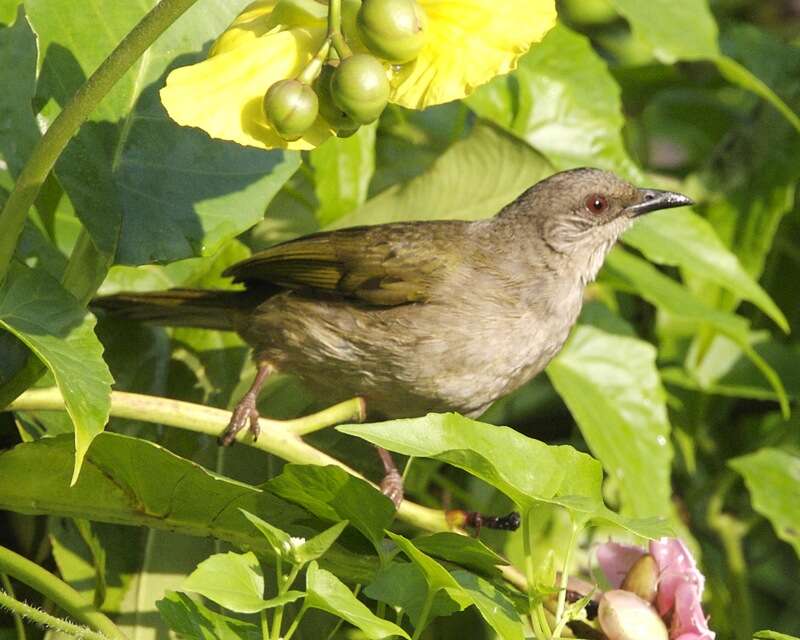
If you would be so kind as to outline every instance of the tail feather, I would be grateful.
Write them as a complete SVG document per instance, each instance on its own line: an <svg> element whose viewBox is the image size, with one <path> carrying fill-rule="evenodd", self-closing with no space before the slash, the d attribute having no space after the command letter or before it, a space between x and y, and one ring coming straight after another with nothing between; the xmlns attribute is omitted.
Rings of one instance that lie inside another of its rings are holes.
<svg viewBox="0 0 800 640"><path fill-rule="evenodd" d="M238 291L188 289L172 289L167 291L138 293L134 292L126 292L95 298L90 305L94 309L100 309L112 316L137 321L169 326L201 328L223 330L234 330L233 321L236 312L253 308L254 304L252 292Z"/></svg>

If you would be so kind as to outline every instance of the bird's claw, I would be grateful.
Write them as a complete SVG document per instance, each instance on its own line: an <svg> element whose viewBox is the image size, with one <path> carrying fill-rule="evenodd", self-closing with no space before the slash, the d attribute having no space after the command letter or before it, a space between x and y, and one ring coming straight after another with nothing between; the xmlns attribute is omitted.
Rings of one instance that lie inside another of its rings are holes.
<svg viewBox="0 0 800 640"><path fill-rule="evenodd" d="M387 472L380 484L381 492L389 498L394 504L398 509L404 498L403 479L400 473L395 469Z"/></svg>
<svg viewBox="0 0 800 640"><path fill-rule="evenodd" d="M258 438L260 431L259 419L260 417L256 405L256 395L246 394L236 406L233 411L228 425L219 438L219 444L223 446L230 446L235 440L237 433L249 424L249 432L252 434L254 442Z"/></svg>

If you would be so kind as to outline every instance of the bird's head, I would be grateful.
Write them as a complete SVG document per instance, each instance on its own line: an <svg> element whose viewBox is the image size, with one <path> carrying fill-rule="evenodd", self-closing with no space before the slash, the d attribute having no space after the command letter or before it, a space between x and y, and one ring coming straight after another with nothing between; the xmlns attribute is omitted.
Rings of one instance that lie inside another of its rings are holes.
<svg viewBox="0 0 800 640"><path fill-rule="evenodd" d="M575 266L584 282L593 280L612 245L638 216L657 210L690 205L694 201L680 193L637 187L610 172L592 168L580 168L557 173L538 183L525 192L500 214L526 218L526 222L534 226L537 234L548 249L564 256Z"/></svg>

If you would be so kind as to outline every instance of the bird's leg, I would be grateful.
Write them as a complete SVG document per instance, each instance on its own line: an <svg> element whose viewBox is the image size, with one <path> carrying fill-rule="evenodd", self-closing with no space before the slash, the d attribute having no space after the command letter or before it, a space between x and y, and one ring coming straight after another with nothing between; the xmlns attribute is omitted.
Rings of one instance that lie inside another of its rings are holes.
<svg viewBox="0 0 800 640"><path fill-rule="evenodd" d="M390 498L398 509L404 497L403 483L403 479L390 453L385 449L381 447L376 447L379 456L384 468L384 476L380 484L380 488L383 494Z"/></svg>
<svg viewBox="0 0 800 640"><path fill-rule="evenodd" d="M273 364L261 360L258 364L257 374L251 386L235 407L228 425L218 439L220 445L227 446L233 443L238 432L249 423L249 430L255 441L260 433L259 420L259 414L257 408L257 399L260 391L270 374L274 372Z"/></svg>

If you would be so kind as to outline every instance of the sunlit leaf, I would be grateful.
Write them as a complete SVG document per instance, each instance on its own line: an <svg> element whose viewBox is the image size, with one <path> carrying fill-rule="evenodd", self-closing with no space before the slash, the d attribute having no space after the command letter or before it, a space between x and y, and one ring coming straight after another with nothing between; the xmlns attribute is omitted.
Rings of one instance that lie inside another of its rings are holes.
<svg viewBox="0 0 800 640"><path fill-rule="evenodd" d="M456 142L434 162L428 171L404 184L391 187L365 203L362 207L336 221L334 227L339 227L409 220L436 219L477 219L492 215L537 181L553 172L549 163L539 154L528 146L488 124L478 124L465 139Z"/></svg>
<svg viewBox="0 0 800 640"><path fill-rule="evenodd" d="M429 535L415 538L413 542L418 549L428 554L485 574L493 575L498 573L497 566L509 564L508 562L478 539L450 532L439 532Z"/></svg>
<svg viewBox="0 0 800 640"><path fill-rule="evenodd" d="M243 613L255 613L267 607L263 598L264 588L264 577L255 554L251 552L243 554L229 552L224 554L215 554L204 561L186 578L181 586L182 590L197 593L232 611Z"/></svg>
<svg viewBox="0 0 800 640"><path fill-rule="evenodd" d="M375 547L380 547L384 529L388 527L394 516L395 510L391 501L368 483L347 473L339 467L326 466L287 464L280 475L270 480L267 485L268 490L286 500L300 505L322 519L334 521L347 520L367 538Z"/></svg>
<svg viewBox="0 0 800 640"><path fill-rule="evenodd" d="M72 483L77 479L85 455L92 441L104 428L109 415L112 378L107 366L102 358L103 348L94 333L95 321L60 284L42 271L36 271L15 263L0 288L0 326L12 333L29 347L53 374L74 427L75 456Z"/></svg>
<svg viewBox="0 0 800 640"><path fill-rule="evenodd" d="M156 604L161 617L171 629L181 637L193 640L260 640L261 632L257 625L215 612L184 594L169 591Z"/></svg>
<svg viewBox="0 0 800 640"><path fill-rule="evenodd" d="M507 597L496 587L486 580L466 571L459 570L453 572L452 576L469 596L483 618L494 629L498 636L504 640L522 640L524 636L524 628L511 600Z"/></svg>
<svg viewBox="0 0 800 640"><path fill-rule="evenodd" d="M87 455L88 462L74 487L69 488L73 459L71 436L62 436L39 439L0 453L0 509L26 513L85 518L92 520L164 529L201 537L210 536L261 552L273 553L265 538L241 513L242 509L268 517L273 525L287 530L294 536L311 538L325 527L311 528L308 512L255 487L220 476L153 443L144 440L106 432L97 437ZM336 545L325 554L323 565L354 582L369 582L377 566L377 558L347 551L344 547ZM41 468L47 468L48 474L38 473Z"/></svg>
<svg viewBox="0 0 800 640"><path fill-rule="evenodd" d="M668 535L670 530L661 519L631 520L612 512L604 505L601 494L602 470L600 463L570 446L549 446L509 428L486 424L452 413L448 414L429 414L422 418L394 420L381 423L339 426L336 430L356 436L389 450L411 456L435 458L463 469L490 484L507 495L525 511L543 502L561 505L580 519L599 519L612 522L645 537Z"/></svg>
<svg viewBox="0 0 800 640"><path fill-rule="evenodd" d="M652 0L646 4L632 0L611 0L612 5L629 21L635 34L651 46L656 57L665 64L673 63L680 60L712 59L719 55L717 40L717 26L706 0Z"/></svg>
<svg viewBox="0 0 800 640"><path fill-rule="evenodd" d="M402 609L416 629L420 623L420 618L427 595L427 584L423 572L416 564L409 562L392 562L378 572L374 579L364 590L365 595L374 599ZM463 609L466 605L456 601L445 590L440 590L435 594L428 616L429 621L441 616L448 616Z"/></svg>
<svg viewBox="0 0 800 640"><path fill-rule="evenodd" d="M589 326L578 326L562 352L549 364L547 372L556 389L565 401L593 453L603 464L607 471L619 483L626 512L637 517L668 516L671 509L670 473L672 456L670 429L663 390L655 363L656 351L651 345L638 339L610 334Z"/></svg>
<svg viewBox="0 0 800 640"><path fill-rule="evenodd" d="M307 596L304 604L309 607L323 610L343 619L360 629L368 638L377 640L394 636L409 637L402 628L373 614L334 574L319 568L316 562L312 562L309 566L306 577Z"/></svg>
<svg viewBox="0 0 800 640"><path fill-rule="evenodd" d="M345 520L334 525L295 548L293 556L298 563L304 564L319 559L327 552L349 523Z"/></svg>

